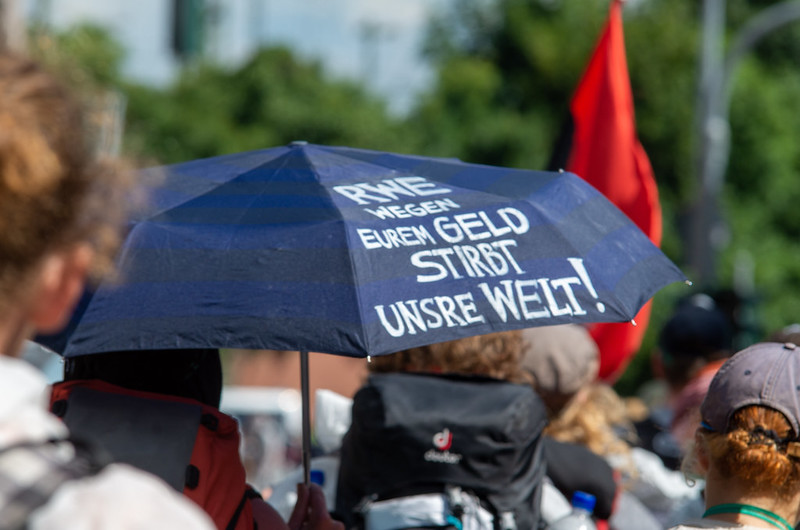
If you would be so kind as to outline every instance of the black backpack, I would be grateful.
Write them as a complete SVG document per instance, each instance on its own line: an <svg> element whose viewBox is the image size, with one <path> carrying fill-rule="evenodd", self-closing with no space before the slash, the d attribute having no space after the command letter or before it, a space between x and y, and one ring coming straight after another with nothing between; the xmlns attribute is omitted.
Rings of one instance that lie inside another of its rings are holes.
<svg viewBox="0 0 800 530"><path fill-rule="evenodd" d="M336 516L343 520L347 528L378 530L389 528L483 528L529 530L538 526L542 482L545 470L542 454L542 431L547 422L545 407L530 386L510 383L486 377L400 373L372 374L367 383L354 397L351 427L343 439L336 499ZM438 503L442 507L427 520L418 515Z"/></svg>

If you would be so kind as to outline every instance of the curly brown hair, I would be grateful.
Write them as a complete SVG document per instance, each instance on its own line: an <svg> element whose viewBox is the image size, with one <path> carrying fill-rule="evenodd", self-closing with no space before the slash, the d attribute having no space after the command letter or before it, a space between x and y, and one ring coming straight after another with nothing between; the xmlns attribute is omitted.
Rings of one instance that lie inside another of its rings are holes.
<svg viewBox="0 0 800 530"><path fill-rule="evenodd" d="M0 301L7 303L34 267L48 252L82 242L90 243L96 251L92 272L98 275L111 270L112 257L119 241L119 226L127 213L122 197L130 187L131 175L120 161L98 161L85 139L84 110L57 79L31 60L8 52L0 54L0 235Z"/></svg>
<svg viewBox="0 0 800 530"><path fill-rule="evenodd" d="M379 373L392 372L427 372L483 375L518 383L530 383L530 377L522 370L520 365L522 340L520 331L507 331L471 337L413 348L392 354L375 357L369 365L370 371Z"/></svg>
<svg viewBox="0 0 800 530"><path fill-rule="evenodd" d="M800 486L800 460L786 453L787 442L796 438L788 421L783 414L773 409L752 404L737 411L733 415L728 433L714 432L704 428L698 430L699 435L703 438L709 457L724 478L733 478L748 486L751 492L769 492L785 500L795 494ZM691 458L696 459L696 454L692 454Z"/></svg>

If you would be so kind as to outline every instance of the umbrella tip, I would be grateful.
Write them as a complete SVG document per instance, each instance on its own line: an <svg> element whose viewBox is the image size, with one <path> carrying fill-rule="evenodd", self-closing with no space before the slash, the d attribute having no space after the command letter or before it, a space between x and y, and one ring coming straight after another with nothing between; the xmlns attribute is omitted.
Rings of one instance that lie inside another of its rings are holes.
<svg viewBox="0 0 800 530"><path fill-rule="evenodd" d="M632 318L630 322L633 326L637 326L637 324L635 320L633 319Z"/></svg>
<svg viewBox="0 0 800 530"><path fill-rule="evenodd" d="M688 286L692 286L693 284L694 283L690 280L685 280L685 284Z"/></svg>
<svg viewBox="0 0 800 530"><path fill-rule="evenodd" d="M368 363L371 363L371 356L369 355L368 354L366 358Z"/></svg>
<svg viewBox="0 0 800 530"><path fill-rule="evenodd" d="M558 171L558 173L564 173L564 169L563 168L559 168Z"/></svg>
<svg viewBox="0 0 800 530"><path fill-rule="evenodd" d="M291 142L290 142L289 146L291 147L295 147L304 146L308 145L308 142L303 140L296 140Z"/></svg>

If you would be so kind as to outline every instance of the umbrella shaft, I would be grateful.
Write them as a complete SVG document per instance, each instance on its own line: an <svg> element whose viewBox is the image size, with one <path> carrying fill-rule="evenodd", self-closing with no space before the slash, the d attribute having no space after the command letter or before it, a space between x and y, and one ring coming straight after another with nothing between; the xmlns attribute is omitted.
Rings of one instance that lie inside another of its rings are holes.
<svg viewBox="0 0 800 530"><path fill-rule="evenodd" d="M310 408L309 385L309 357L307 351L300 351L301 390L302 412L302 454L303 468L304 484L308 485L310 482L310 462L311 452L310 429Z"/></svg>

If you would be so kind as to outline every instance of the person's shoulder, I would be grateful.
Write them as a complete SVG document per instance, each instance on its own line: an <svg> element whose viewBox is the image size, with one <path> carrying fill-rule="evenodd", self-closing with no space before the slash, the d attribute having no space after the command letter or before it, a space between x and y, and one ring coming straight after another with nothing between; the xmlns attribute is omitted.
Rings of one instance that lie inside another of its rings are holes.
<svg viewBox="0 0 800 530"><path fill-rule="evenodd" d="M46 407L49 395L49 385L39 371L27 362L17 358L11 358L0 354L0 449L25 441L47 440L66 436L67 431L62 422L48 411Z"/></svg>
<svg viewBox="0 0 800 530"><path fill-rule="evenodd" d="M602 519L608 519L613 511L614 500L617 494L618 485L613 468L604 458L594 453L584 446L572 443L559 441L547 436L543 436L544 458L547 464L546 473L556 487L568 498L577 490L593 494L596 498L595 515Z"/></svg>
<svg viewBox="0 0 800 530"><path fill-rule="evenodd" d="M44 506L31 516L30 530L47 530L65 527L69 522L90 521L93 528L114 528L122 530L151 530L184 528L189 529L212 530L214 526L209 517L196 505L156 477L124 464L112 464L107 466L97 475L68 482L62 486Z"/></svg>
<svg viewBox="0 0 800 530"><path fill-rule="evenodd" d="M2 382L2 394L5 401L13 400L17 402L24 400L34 400L41 403L45 402L44 396L49 389L47 382L42 373L30 364L20 359L0 354L0 382Z"/></svg>

